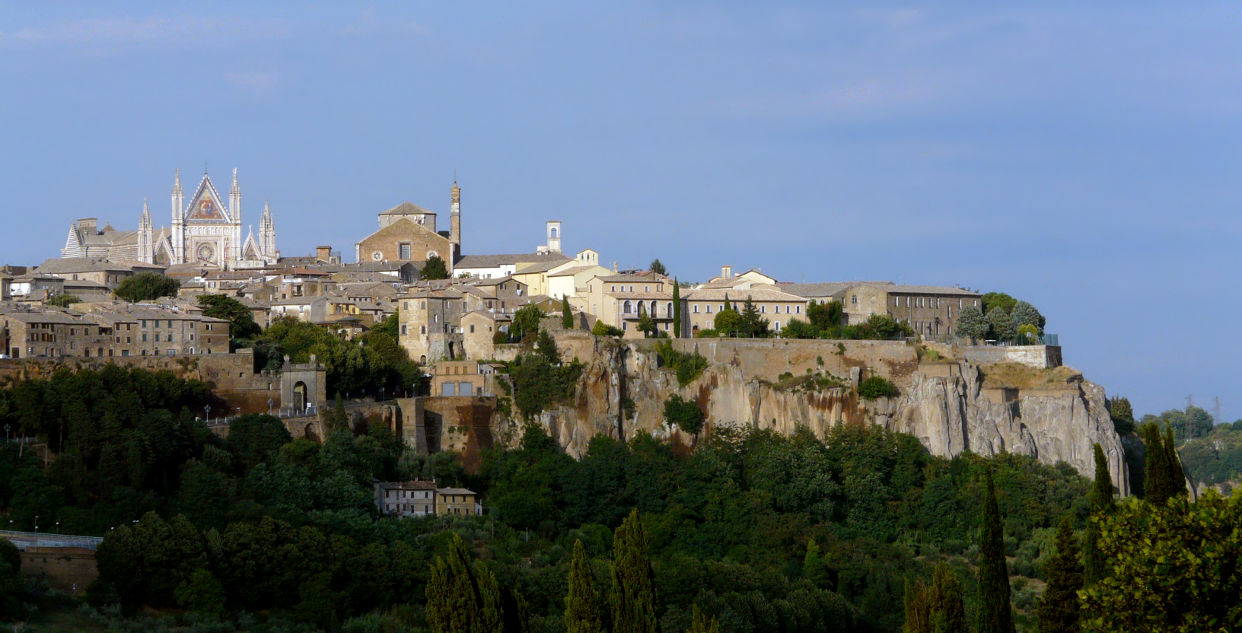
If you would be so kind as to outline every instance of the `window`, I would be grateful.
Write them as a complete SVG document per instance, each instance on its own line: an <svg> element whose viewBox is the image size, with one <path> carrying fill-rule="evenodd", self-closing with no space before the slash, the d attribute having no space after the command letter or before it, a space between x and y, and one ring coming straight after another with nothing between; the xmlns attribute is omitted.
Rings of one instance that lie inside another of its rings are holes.
<svg viewBox="0 0 1242 633"><path fill-rule="evenodd" d="M762 313L766 313L766 305L761 305L760 308L760 312Z"/></svg>
<svg viewBox="0 0 1242 633"><path fill-rule="evenodd" d="M401 335L407 335L408 333L408 326L407 324L403 324L402 323L400 333L401 331Z"/></svg>
<svg viewBox="0 0 1242 633"><path fill-rule="evenodd" d="M781 324L780 321L776 321L774 325L775 331L779 332L781 328Z"/></svg>
<svg viewBox="0 0 1242 633"><path fill-rule="evenodd" d="M851 304L853 305L857 305L858 301L857 295L855 294L856 295L851 295Z"/></svg>
<svg viewBox="0 0 1242 633"><path fill-rule="evenodd" d="M629 314L633 312L632 304L630 300L625 300L623 304L623 314Z"/></svg>
<svg viewBox="0 0 1242 633"><path fill-rule="evenodd" d="M667 306L667 316L671 318L673 315L673 304L672 302L668 302L666 308Z"/></svg>
<svg viewBox="0 0 1242 633"><path fill-rule="evenodd" d="M420 334L426 334L426 326L424 325L422 326L420 326Z"/></svg>
<svg viewBox="0 0 1242 633"><path fill-rule="evenodd" d="M696 303L693 307L693 312L697 314L698 312L699 314L699 307Z"/></svg>
<svg viewBox="0 0 1242 633"><path fill-rule="evenodd" d="M796 308L796 312L797 314L801 314L801 305L797 305Z"/></svg>
<svg viewBox="0 0 1242 633"><path fill-rule="evenodd" d="M399 248L398 259L407 260L411 259L411 245L408 243L400 243Z"/></svg>
<svg viewBox="0 0 1242 633"><path fill-rule="evenodd" d="M706 313L712 313L712 306L709 304L707 304L706 307Z"/></svg>
<svg viewBox="0 0 1242 633"><path fill-rule="evenodd" d="M963 305L963 300L961 299L959 299L959 304L958 306L959 310L962 309Z"/></svg>
<svg viewBox="0 0 1242 633"><path fill-rule="evenodd" d="M475 334L475 324L474 326L473 324L469 326L469 332L473 334L474 332Z"/></svg>

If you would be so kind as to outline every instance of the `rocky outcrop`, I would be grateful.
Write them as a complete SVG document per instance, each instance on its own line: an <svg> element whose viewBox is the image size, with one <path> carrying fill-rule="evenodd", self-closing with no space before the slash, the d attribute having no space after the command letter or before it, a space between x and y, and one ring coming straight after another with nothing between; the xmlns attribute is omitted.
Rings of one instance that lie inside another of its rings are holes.
<svg viewBox="0 0 1242 633"><path fill-rule="evenodd" d="M851 369L850 386L820 389L774 381L774 377L744 376L739 362L713 364L688 386L680 387L671 371L657 367L656 355L637 346L601 340L590 350L576 352L586 364L573 403L547 410L538 421L572 454L581 454L594 434L630 437L640 428L662 438L679 433L663 424L663 403L674 394L696 401L706 414L708 430L737 425L788 433L803 425L822 438L836 424L861 421L916 436L934 455L950 457L968 451L987 456L1005 452L1030 455L1049 465L1064 461L1086 477L1094 476L1093 443L1102 445L1115 486L1123 495L1130 492L1123 448L1107 413L1103 388L1078 377L1028 388L1001 388L985 385L984 370L968 362L944 363L900 375L900 396L868 402L859 400L854 389L862 371Z"/></svg>

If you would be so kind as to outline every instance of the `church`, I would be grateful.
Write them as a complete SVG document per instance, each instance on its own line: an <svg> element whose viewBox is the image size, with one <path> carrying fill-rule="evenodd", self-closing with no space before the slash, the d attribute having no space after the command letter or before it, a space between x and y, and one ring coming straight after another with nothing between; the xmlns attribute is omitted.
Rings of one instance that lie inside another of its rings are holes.
<svg viewBox="0 0 1242 633"><path fill-rule="evenodd" d="M273 220L269 206L265 202L257 239L251 226L243 240L242 227L241 192L235 168L226 206L206 171L190 198L190 203L185 205L179 170L175 173L171 197L171 227L154 228L148 204L144 201L137 231L117 231L109 225L98 231L95 218L78 219L71 227L65 245L61 250L62 257L101 257L116 261L134 261L164 265L191 264L224 269L257 268L276 264L279 257Z"/></svg>

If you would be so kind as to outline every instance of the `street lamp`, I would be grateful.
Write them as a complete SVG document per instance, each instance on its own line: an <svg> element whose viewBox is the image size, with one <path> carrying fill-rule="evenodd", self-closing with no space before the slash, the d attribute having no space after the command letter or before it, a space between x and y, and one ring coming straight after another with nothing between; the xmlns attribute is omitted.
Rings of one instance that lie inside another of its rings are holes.
<svg viewBox="0 0 1242 633"><path fill-rule="evenodd" d="M210 424L210 412L211 408L210 405L205 405L204 408L206 416L206 422L209 426Z"/></svg>
<svg viewBox="0 0 1242 633"><path fill-rule="evenodd" d="M267 402L269 406L269 414L270 416L273 412L274 399L270 398L267 401Z"/></svg>

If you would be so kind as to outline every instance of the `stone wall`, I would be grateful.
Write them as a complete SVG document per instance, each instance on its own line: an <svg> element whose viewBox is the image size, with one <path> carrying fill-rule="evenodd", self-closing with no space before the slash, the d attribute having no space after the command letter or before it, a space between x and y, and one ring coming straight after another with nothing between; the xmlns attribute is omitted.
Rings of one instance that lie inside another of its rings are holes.
<svg viewBox="0 0 1242 633"><path fill-rule="evenodd" d="M1062 365L1061 350L1060 346L1030 345L1028 346L958 346L954 348L955 355L960 358L981 365L1011 362L1038 368L1049 368L1058 367Z"/></svg>
<svg viewBox="0 0 1242 633"><path fill-rule="evenodd" d="M44 577L52 587L73 595L83 595L86 589L98 576L95 554L93 550L81 548L32 548L21 551L22 574Z"/></svg>

